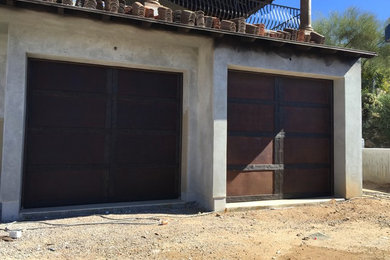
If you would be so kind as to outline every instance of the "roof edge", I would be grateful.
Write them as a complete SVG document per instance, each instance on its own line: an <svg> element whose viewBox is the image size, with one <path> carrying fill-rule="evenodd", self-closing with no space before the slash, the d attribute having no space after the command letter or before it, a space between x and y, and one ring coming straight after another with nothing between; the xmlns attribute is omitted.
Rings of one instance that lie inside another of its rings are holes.
<svg viewBox="0 0 390 260"><path fill-rule="evenodd" d="M264 43L276 47L289 46L304 51L318 51L324 54L344 55L349 57L362 58L372 58L377 56L377 53L369 51L333 46L322 44L316 44L268 37L236 32L232 32L210 28L206 28L182 24L163 21L152 18L141 17L127 14L114 13L95 9L91 9L35 0L0 0L0 5L21 8L27 8L36 11L44 11L61 15L85 16L87 13L89 18L95 20L101 20L107 22L113 22L140 25L147 28L163 29L171 31L176 31L184 33L196 33L210 36L215 38L230 37L244 41L253 43L258 42Z"/></svg>

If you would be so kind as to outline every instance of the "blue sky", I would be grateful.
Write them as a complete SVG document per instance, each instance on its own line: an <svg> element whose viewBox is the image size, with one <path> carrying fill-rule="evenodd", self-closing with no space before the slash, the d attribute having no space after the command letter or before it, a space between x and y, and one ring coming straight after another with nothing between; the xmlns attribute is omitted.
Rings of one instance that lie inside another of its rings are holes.
<svg viewBox="0 0 390 260"><path fill-rule="evenodd" d="M327 17L331 11L337 11L342 12L346 9L351 6L357 7L363 11L367 11L376 14L379 19L383 21L390 17L390 0L312 0L312 15L313 20L322 16ZM300 0L275 0L274 3L277 4L300 8Z"/></svg>

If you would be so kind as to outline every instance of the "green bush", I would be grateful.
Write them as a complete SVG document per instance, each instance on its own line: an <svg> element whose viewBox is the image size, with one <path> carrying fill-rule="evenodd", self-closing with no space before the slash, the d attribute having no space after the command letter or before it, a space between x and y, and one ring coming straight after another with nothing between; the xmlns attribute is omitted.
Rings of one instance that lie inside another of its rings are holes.
<svg viewBox="0 0 390 260"><path fill-rule="evenodd" d="M378 20L374 14L360 11L359 9L352 7L341 13L334 12L327 18L322 18L314 22L314 29L325 36L327 44L358 49L368 50L377 52L378 56L372 59L362 59L362 105L363 127L363 137L366 141L367 147L390 147L390 65L390 44L385 43L384 38L384 26L390 23L390 18L384 23Z"/></svg>

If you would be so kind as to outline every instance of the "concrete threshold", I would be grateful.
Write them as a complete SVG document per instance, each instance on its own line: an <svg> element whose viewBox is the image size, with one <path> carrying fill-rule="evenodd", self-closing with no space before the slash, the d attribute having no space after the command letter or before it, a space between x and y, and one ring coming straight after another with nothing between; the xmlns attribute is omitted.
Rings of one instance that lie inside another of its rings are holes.
<svg viewBox="0 0 390 260"><path fill-rule="evenodd" d="M346 200L344 198L326 197L320 197L322 198L299 199L290 199L272 200L256 201L244 202L226 203L226 211L242 211L246 210L267 209L272 209L292 207L303 206L314 205L316 204L327 203L333 200L338 202Z"/></svg>
<svg viewBox="0 0 390 260"><path fill-rule="evenodd" d="M181 208L191 203L185 202L181 200L177 199L175 200L161 200L151 201L131 202L115 203L93 204L69 206L43 208L25 209L20 211L20 219L25 220L46 219L71 217L98 214L109 214L132 213L163 213L170 209Z"/></svg>

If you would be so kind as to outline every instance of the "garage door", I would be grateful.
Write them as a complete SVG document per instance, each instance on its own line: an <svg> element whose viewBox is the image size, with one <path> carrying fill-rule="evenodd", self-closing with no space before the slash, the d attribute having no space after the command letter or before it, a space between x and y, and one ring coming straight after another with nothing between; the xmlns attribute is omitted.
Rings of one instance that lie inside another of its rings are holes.
<svg viewBox="0 0 390 260"><path fill-rule="evenodd" d="M229 71L228 76L228 143L227 166L227 194L229 202L267 199L311 197L332 195L332 141L332 81L324 80L291 77L234 71Z"/></svg>
<svg viewBox="0 0 390 260"><path fill-rule="evenodd" d="M27 110L24 167L23 197L22 206L28 208L97 203L168 199L173 199L179 196L180 143L181 129L181 74L126 69L80 64L65 63L31 59L28 64Z"/></svg>

